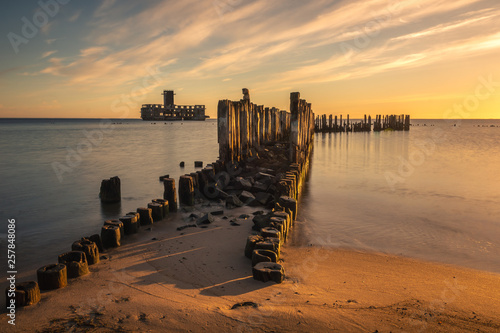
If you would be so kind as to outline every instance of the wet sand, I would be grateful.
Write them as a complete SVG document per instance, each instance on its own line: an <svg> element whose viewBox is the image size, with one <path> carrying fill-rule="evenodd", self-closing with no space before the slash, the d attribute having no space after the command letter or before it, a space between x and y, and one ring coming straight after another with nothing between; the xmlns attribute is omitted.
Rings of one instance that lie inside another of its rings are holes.
<svg viewBox="0 0 500 333"><path fill-rule="evenodd" d="M143 226L140 233L127 238L123 247L102 254L105 258L97 265L90 266L91 274L71 281L66 288L42 293L42 301L35 305L18 310L15 328L7 324L7 317L3 313L0 325L1 332L27 331L164 332L216 332L323 332L328 331L351 332L498 332L500 328L500 275L481 271L382 254L358 252L351 250L285 246L281 256L288 276L282 284L255 282L251 275L251 262L243 255L246 238L251 233L252 219L237 218L242 214L251 214L257 208L244 207L227 211L206 228L189 228L179 231L177 227L185 225L191 212L180 212L154 225L149 232ZM197 207L195 211L214 211L221 207ZM231 219L240 225L230 224Z"/></svg>

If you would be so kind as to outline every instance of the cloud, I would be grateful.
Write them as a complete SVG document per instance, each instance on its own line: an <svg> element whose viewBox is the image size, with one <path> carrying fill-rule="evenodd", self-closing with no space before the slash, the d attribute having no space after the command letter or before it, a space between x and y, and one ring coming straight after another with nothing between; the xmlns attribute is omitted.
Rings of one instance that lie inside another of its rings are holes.
<svg viewBox="0 0 500 333"><path fill-rule="evenodd" d="M45 42L49 45L53 44L57 39L49 39L45 40Z"/></svg>
<svg viewBox="0 0 500 333"><path fill-rule="evenodd" d="M68 18L68 21L71 22L76 22L80 16L82 12L80 9L79 11L78 11L72 16Z"/></svg>
<svg viewBox="0 0 500 333"><path fill-rule="evenodd" d="M45 58L46 58L57 52L57 50L50 50L52 51L47 51L43 53L41 57L42 59Z"/></svg>

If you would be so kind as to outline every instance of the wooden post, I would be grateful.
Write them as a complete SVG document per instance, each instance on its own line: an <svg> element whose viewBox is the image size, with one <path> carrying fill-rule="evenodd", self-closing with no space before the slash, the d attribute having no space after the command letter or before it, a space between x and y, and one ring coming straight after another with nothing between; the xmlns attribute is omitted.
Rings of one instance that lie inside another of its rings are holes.
<svg viewBox="0 0 500 333"><path fill-rule="evenodd" d="M99 197L102 203L113 203L121 201L121 194L120 181L119 177L115 176L107 180L102 180L101 184Z"/></svg>

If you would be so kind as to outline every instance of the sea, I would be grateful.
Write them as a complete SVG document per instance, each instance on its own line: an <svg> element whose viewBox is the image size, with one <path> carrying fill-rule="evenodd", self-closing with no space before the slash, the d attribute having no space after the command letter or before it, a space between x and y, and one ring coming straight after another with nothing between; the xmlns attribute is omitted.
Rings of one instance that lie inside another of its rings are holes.
<svg viewBox="0 0 500 333"><path fill-rule="evenodd" d="M363 133L319 133L315 135L310 171L301 196L297 227L290 246L322 246L392 254L500 273L500 120L413 120L409 132L390 131ZM158 177L167 174L178 181L178 176L195 171L194 161L202 161L206 165L216 160L218 155L216 120L201 122L154 122L138 120L90 119L0 119L0 229L0 267L4 275L7 271L8 220L15 220L16 269L21 276L56 261L57 255L70 250L71 243L83 236L98 233L104 220L117 218L163 195L163 186ZM114 176L120 177L122 197L121 204L102 206L99 199L100 182Z"/></svg>

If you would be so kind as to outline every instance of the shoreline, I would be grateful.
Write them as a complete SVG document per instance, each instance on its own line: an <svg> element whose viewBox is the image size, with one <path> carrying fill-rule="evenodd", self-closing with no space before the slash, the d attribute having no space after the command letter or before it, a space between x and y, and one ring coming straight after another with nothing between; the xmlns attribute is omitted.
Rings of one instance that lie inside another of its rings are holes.
<svg viewBox="0 0 500 333"><path fill-rule="evenodd" d="M338 330L343 331L379 331L442 332L455 330L492 332L500 329L500 290L500 274L486 272L391 255L342 249L284 246L282 258L286 271L286 279L282 284L268 283L253 280L249 259L244 257L244 241L251 232L252 218L240 219L241 213L250 215L256 208L247 206L223 211L227 219L220 216L206 228L188 228L178 232L177 227L185 225L191 210L175 214L154 225L150 232L144 230L121 247L103 254L107 259L96 265L90 266L91 274L70 281L66 288L42 293L42 301L32 306L18 309L15 328L7 324L6 315L2 315L1 326L3 331L27 331L82 330L86 329L129 332L140 331L237 331L241 332ZM213 204L209 207L196 206L194 212L221 209ZM231 225L231 219L235 219L239 226ZM236 304L250 302L242 306Z"/></svg>

